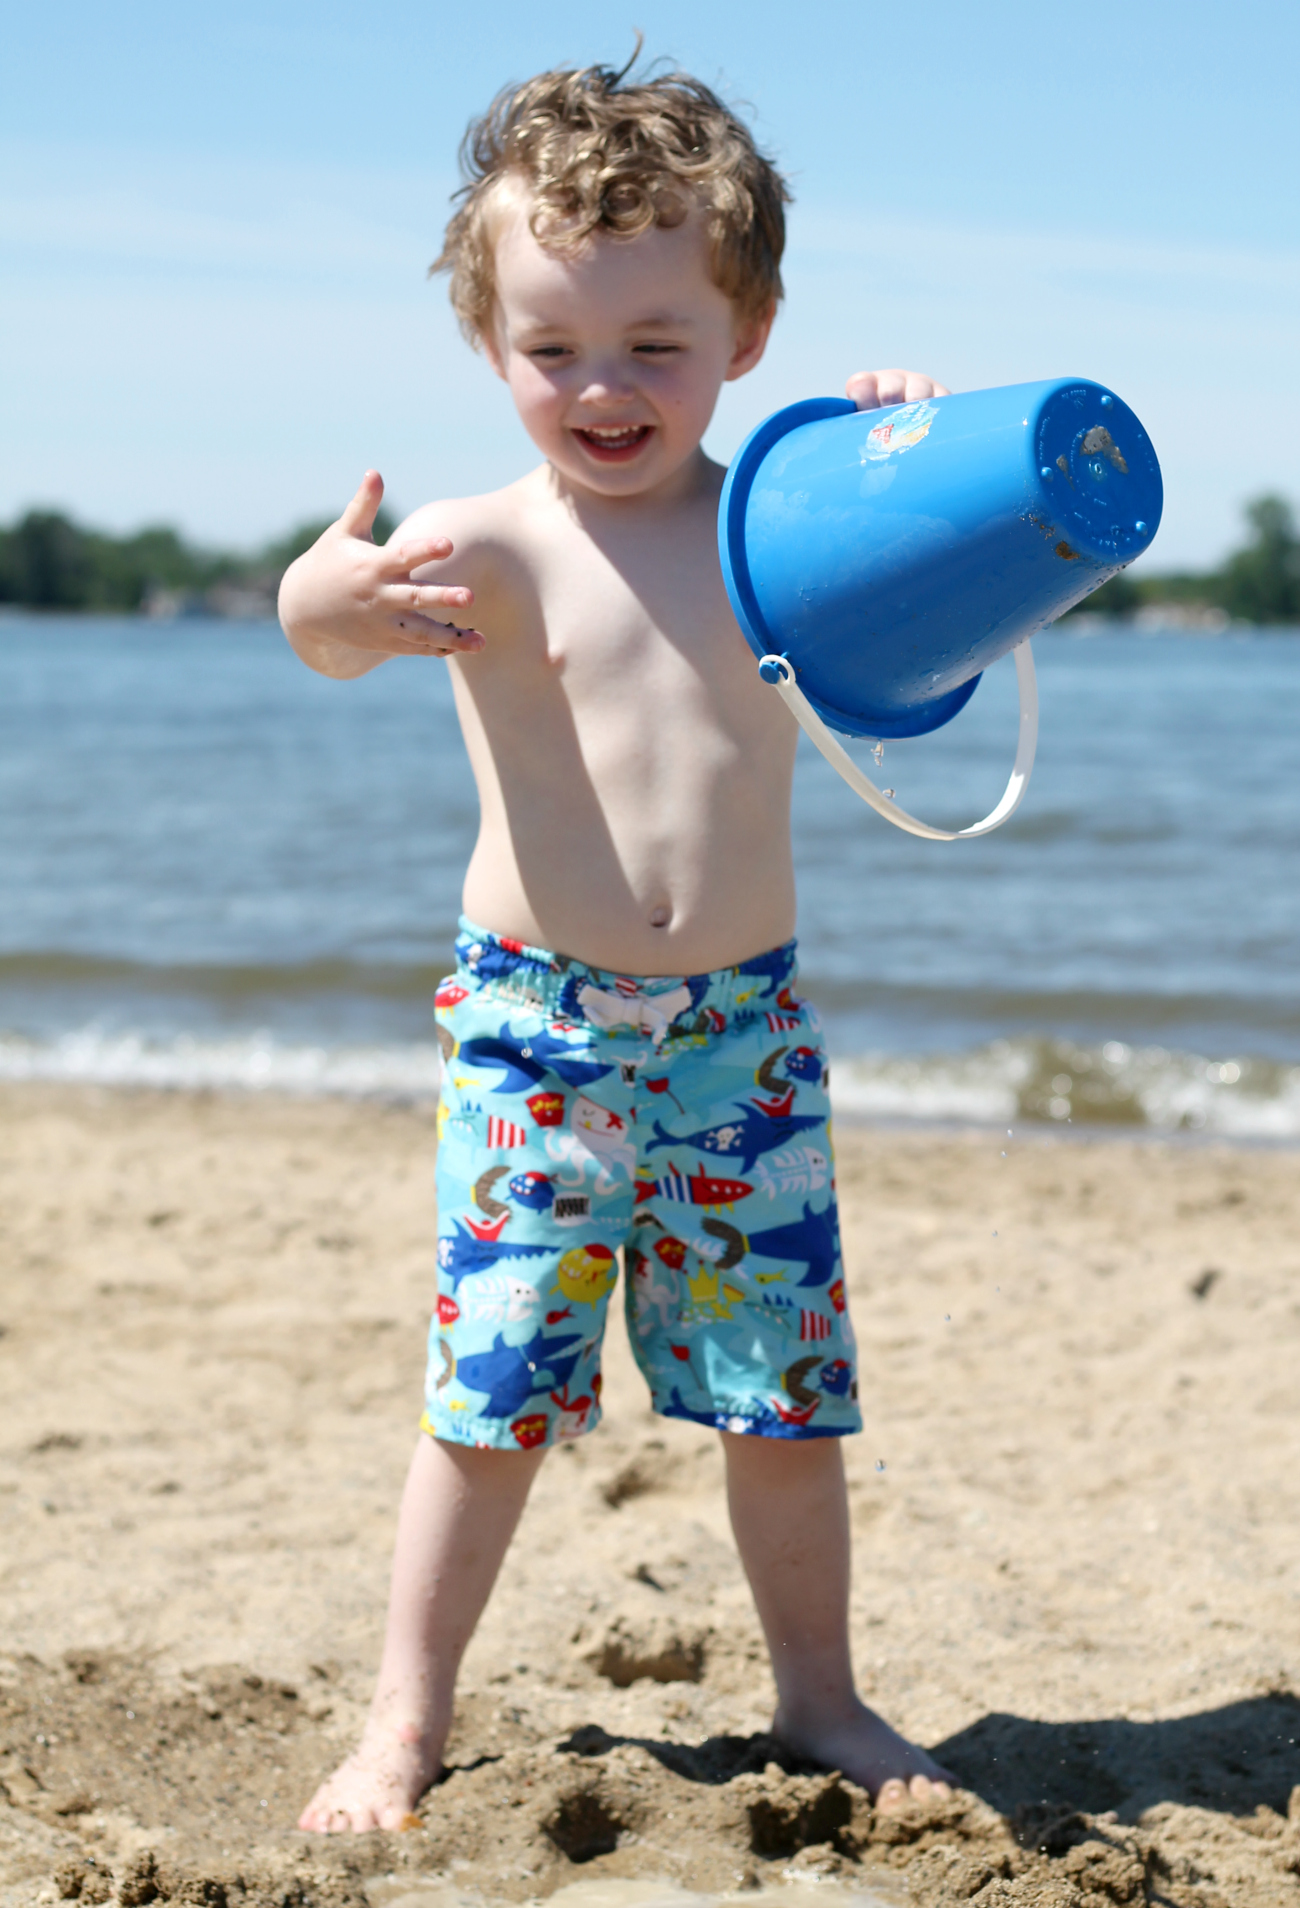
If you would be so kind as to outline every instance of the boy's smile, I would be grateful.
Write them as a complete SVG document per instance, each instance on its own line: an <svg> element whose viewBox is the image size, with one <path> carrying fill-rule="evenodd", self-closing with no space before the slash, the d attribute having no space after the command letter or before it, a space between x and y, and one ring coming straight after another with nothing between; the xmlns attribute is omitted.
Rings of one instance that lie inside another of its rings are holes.
<svg viewBox="0 0 1300 1908"><path fill-rule="evenodd" d="M676 227L656 226L631 240L599 234L574 255L556 252L539 243L528 226L532 202L513 186L503 204L495 249L496 323L484 346L495 369L507 381L524 426L555 469L569 481L606 497L643 497L694 479L694 462L723 382L743 375L762 357L771 316L744 322L710 275L706 224L694 210Z"/></svg>
<svg viewBox="0 0 1300 1908"><path fill-rule="evenodd" d="M575 434L590 454L602 462L619 463L630 461L650 438L653 426L644 424L613 426L592 425L575 429Z"/></svg>

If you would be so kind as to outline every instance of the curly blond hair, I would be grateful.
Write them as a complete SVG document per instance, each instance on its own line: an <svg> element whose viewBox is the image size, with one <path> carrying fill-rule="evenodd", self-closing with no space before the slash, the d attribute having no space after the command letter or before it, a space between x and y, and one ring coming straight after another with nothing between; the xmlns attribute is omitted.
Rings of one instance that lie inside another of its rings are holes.
<svg viewBox="0 0 1300 1908"><path fill-rule="evenodd" d="M783 296L779 266L785 239L784 206L791 196L785 182L744 125L703 82L679 72L627 83L632 60L621 72L603 66L549 71L500 92L482 117L470 123L461 148L462 187L431 273L450 271L450 298L466 337L477 347L491 326L494 303L494 204L504 181L519 180L533 201L529 227L540 243L560 254L576 252L596 231L631 238L655 226L678 226L696 206L706 214L713 279L745 320L763 315Z"/></svg>

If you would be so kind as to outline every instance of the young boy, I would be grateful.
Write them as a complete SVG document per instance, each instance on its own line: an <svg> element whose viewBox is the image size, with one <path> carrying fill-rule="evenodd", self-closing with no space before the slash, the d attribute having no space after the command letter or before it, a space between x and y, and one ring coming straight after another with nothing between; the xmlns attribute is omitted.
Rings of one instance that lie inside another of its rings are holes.
<svg viewBox="0 0 1300 1908"><path fill-rule="evenodd" d="M601 1330L622 1247L630 1337L657 1411L720 1429L733 1527L771 1653L779 1699L773 1729L796 1753L846 1772L887 1806L948 1791L948 1774L857 1699L848 1642L849 1529L838 1437L860 1429L853 1342L841 1275L824 1056L815 1018L796 993L790 799L797 727L759 673L729 610L715 544L722 471L699 448L721 387L759 363L781 294L784 183L709 89L680 74L639 84L600 68L545 74L499 97L466 140L468 179L440 257L463 328L505 382L544 463L501 493L426 506L379 549L369 539L383 484L372 471L344 515L284 577L280 617L298 655L323 675L356 678L393 655L446 657L481 803L481 827L466 877L457 973L437 993L444 1070L438 1161L439 1276L422 1431L402 1499L384 1655L364 1739L302 1813L304 1829L397 1827L438 1772L459 1664L547 1447L597 1423ZM943 392L928 379L892 370L849 379L860 408Z"/></svg>

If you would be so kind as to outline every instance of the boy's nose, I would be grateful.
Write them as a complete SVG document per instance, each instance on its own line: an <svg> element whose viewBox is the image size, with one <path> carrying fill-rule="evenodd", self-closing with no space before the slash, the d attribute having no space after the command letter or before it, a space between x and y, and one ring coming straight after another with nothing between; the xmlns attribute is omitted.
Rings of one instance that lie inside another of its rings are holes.
<svg viewBox="0 0 1300 1908"><path fill-rule="evenodd" d="M614 407L625 403L635 394L633 384L626 374L611 367L602 367L592 373L580 393L580 401L602 409Z"/></svg>

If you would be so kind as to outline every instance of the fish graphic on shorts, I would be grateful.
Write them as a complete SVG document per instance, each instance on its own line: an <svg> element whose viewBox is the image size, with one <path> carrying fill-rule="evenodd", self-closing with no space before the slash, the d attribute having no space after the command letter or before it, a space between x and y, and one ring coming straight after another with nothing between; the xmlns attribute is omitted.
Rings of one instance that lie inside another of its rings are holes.
<svg viewBox="0 0 1300 1908"><path fill-rule="evenodd" d="M513 1035L507 1021L496 1037L480 1036L460 1043L457 1055L458 1063L481 1068L500 1068L504 1078L490 1090L494 1093L517 1093L541 1081L549 1070L570 1086L577 1088L589 1085L613 1072L613 1065L584 1059L578 1056L566 1059L569 1050L565 1044L541 1033L526 1037Z"/></svg>
<svg viewBox="0 0 1300 1908"><path fill-rule="evenodd" d="M501 1325L521 1323L529 1320L541 1304L541 1294L525 1281L507 1274L486 1272L471 1275L461 1288L459 1302L460 1312L467 1321Z"/></svg>
<svg viewBox="0 0 1300 1908"><path fill-rule="evenodd" d="M574 1303L597 1305L607 1294L617 1279L617 1263L612 1249L598 1240L572 1248L559 1260L556 1270L557 1287L564 1297Z"/></svg>
<svg viewBox="0 0 1300 1908"><path fill-rule="evenodd" d="M479 1238L459 1219L454 1219L454 1233L443 1235L438 1242L437 1256L440 1270L449 1276L454 1292L462 1278L491 1269L504 1260L545 1256L552 1250L548 1245L511 1243Z"/></svg>
<svg viewBox="0 0 1300 1908"><path fill-rule="evenodd" d="M507 1346L502 1333L497 1334L489 1351L467 1355L456 1359L456 1379L465 1388L487 1394L486 1416L507 1417L515 1413L536 1393L567 1385L580 1356L580 1351L568 1352L568 1347L581 1345L581 1335L567 1335L547 1342L541 1330L521 1347Z"/></svg>
<svg viewBox="0 0 1300 1908"><path fill-rule="evenodd" d="M717 1218L704 1221L705 1232L722 1248L709 1253L723 1270L739 1262L747 1251L771 1259L803 1264L808 1270L799 1287L814 1288L826 1284L833 1277L838 1260L838 1229L834 1202L820 1212L814 1211L810 1201L805 1201L801 1219L784 1225L748 1232ZM703 1253L703 1241L691 1242Z"/></svg>
<svg viewBox="0 0 1300 1908"><path fill-rule="evenodd" d="M757 1189L773 1200L781 1193L795 1193L818 1190L827 1185L831 1166L826 1155L811 1147L793 1147L759 1161L753 1171Z"/></svg>
<svg viewBox="0 0 1300 1908"><path fill-rule="evenodd" d="M544 1211L550 1209L555 1197L553 1184L546 1174L530 1169L517 1175L508 1182L507 1191L519 1204L532 1211Z"/></svg>
<svg viewBox="0 0 1300 1908"><path fill-rule="evenodd" d="M615 1068L613 1063L605 1063L585 1058L565 1041L544 1028L529 1035L527 1045L532 1059L540 1061L570 1087L577 1089L589 1085L613 1072Z"/></svg>
<svg viewBox="0 0 1300 1908"><path fill-rule="evenodd" d="M792 950L789 945L783 945L742 963L735 969L738 975L767 979L767 986L758 998L765 999L777 992L778 986L788 980L793 965Z"/></svg>
<svg viewBox="0 0 1300 1908"><path fill-rule="evenodd" d="M822 1115L796 1116L784 1111L772 1113L755 1101L738 1110L738 1117L684 1136L669 1134L657 1119L653 1127L653 1137L646 1147L647 1153L663 1147L686 1146L736 1161L741 1174L751 1171L760 1156L784 1145L797 1134L823 1125Z"/></svg>
<svg viewBox="0 0 1300 1908"><path fill-rule="evenodd" d="M838 1358L822 1366L818 1376L820 1387L833 1396L840 1397L848 1396L853 1388L853 1375L851 1366L843 1358Z"/></svg>
<svg viewBox="0 0 1300 1908"><path fill-rule="evenodd" d="M637 1180L635 1190L635 1202L638 1206L656 1195L669 1201L706 1206L730 1205L750 1195L754 1189L748 1182L707 1176L702 1169L687 1178L675 1167L671 1167L661 1178L651 1181Z"/></svg>

